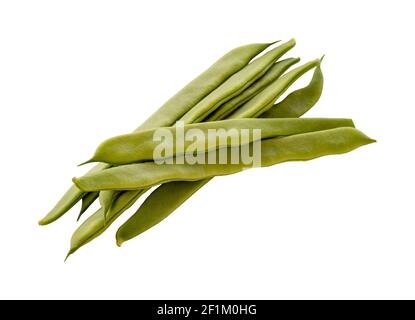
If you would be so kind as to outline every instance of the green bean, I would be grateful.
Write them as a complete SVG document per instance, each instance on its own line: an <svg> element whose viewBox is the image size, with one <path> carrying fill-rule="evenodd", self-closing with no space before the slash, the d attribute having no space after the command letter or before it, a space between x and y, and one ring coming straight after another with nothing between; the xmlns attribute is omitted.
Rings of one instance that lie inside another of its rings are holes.
<svg viewBox="0 0 415 320"><path fill-rule="evenodd" d="M189 123L200 122L208 115L222 104L243 91L259 78L264 75L267 71L279 58L293 47L295 46L295 40L291 38L291 40L268 52L254 61L238 72L234 74L224 82L216 89L204 98L185 114L184 114L180 120L187 124ZM110 199L115 196L110 194L102 200L105 200L109 202L103 202L104 206L108 208L110 205Z"/></svg>
<svg viewBox="0 0 415 320"><path fill-rule="evenodd" d="M274 43L267 43L265 44L251 44L239 47L232 50L226 54L200 75L188 84L162 106L136 130L147 129L162 126L169 126L173 124L182 116L207 95L215 89L229 77L243 68L248 64L250 60ZM45 225L57 220L83 198L85 194L74 186L72 186L45 217L39 221L39 225ZM107 168L107 165L100 164L92 169L90 172L98 171Z"/></svg>
<svg viewBox="0 0 415 320"><path fill-rule="evenodd" d="M82 199L82 203L80 212L77 218L77 221L79 221L81 217L87 210L95 201L99 196L99 192L89 192L85 194Z"/></svg>
<svg viewBox="0 0 415 320"><path fill-rule="evenodd" d="M207 117L206 121L214 121L219 119L223 119L234 111L239 107L249 100L259 92L271 83L282 75L287 70L293 65L299 62L301 60L298 58L290 58L278 62L273 65L267 72L264 76L259 79L248 88L240 94L227 102L221 106L217 110Z"/></svg>
<svg viewBox="0 0 415 320"><path fill-rule="evenodd" d="M263 113L261 117L266 118L294 118L302 116L306 112L313 106L316 104L320 97L322 92L324 80L320 65L315 70L312 78L309 84L305 87L292 92L282 101L274 106L264 113Z"/></svg>
<svg viewBox="0 0 415 320"><path fill-rule="evenodd" d="M152 227L164 219L168 216L204 185L208 183L211 179L206 179L201 181L173 182L163 184L154 190L145 200L139 208L118 230L116 236L118 246L123 242L133 238L142 232ZM299 102L296 106L298 110L297 114L304 114L313 106L308 103L313 100L310 96L318 96L322 93L319 90L319 84L315 83L309 90L305 90L303 95L298 95ZM272 110L278 106L279 110L279 116L282 118L288 118L292 116L292 112L289 103L283 103L288 97L282 101L281 106L273 105L274 101L265 106L264 110ZM320 80L323 86L323 76ZM262 100L257 102L262 104ZM255 105L251 108L256 109Z"/></svg>
<svg viewBox="0 0 415 320"><path fill-rule="evenodd" d="M210 94L230 77L241 70L243 70L254 57L276 42L270 43L250 44L236 48L227 53L204 72L188 84L162 106L136 130L152 129L152 128L172 125L185 114L194 108L197 103Z"/></svg>
<svg viewBox="0 0 415 320"><path fill-rule="evenodd" d="M44 218L39 221L39 225L46 225L56 220L68 211L79 201L85 196L85 193L77 188L75 185L72 185L55 206ZM87 173L91 173L99 171L108 166L105 164L98 164Z"/></svg>
<svg viewBox="0 0 415 320"><path fill-rule="evenodd" d="M196 192L212 179L203 179L205 180L191 181L179 181L163 184L157 188L148 196L140 207L118 230L116 236L116 242L119 247L122 243L131 239L159 223L171 214L176 209L188 199Z"/></svg>
<svg viewBox="0 0 415 320"><path fill-rule="evenodd" d="M288 135L297 133L321 130L341 126L349 126L352 122L348 119L279 119L234 119L193 124L186 125L179 130L183 130L183 136L187 137L192 131L197 130L205 137L213 139L216 135L214 149L230 146L230 143L239 137L241 130L246 129L250 130L257 129L261 129L261 140L279 135ZM114 165L120 165L154 160L154 151L160 142L154 140L155 133L161 129L153 129L130 134L114 137L103 142L97 149L93 157L93 161L105 162ZM162 128L164 134L172 137L173 141L169 148L173 152L168 156L179 156L176 150L188 150L189 146L193 144L193 140L188 140L178 143L175 139L177 130L177 126ZM207 140L204 145L199 148L198 152L212 151L212 146L207 145ZM248 139L245 143L253 142L253 135L249 135ZM110 171L104 169L101 173Z"/></svg>
<svg viewBox="0 0 415 320"><path fill-rule="evenodd" d="M289 87L293 83L300 77L308 71L320 65L320 60L316 59L296 68L279 78L270 85L228 117L231 118L241 118L256 117L261 114L268 110L270 104L276 101Z"/></svg>
<svg viewBox="0 0 415 320"><path fill-rule="evenodd" d="M169 165L160 165L154 162L143 163L119 166L115 167L90 175L79 178L74 178L75 184L82 190L86 191L109 190L133 190L143 188L147 188L157 184L172 181L176 181L175 177L176 171L187 175L187 171L196 175L194 176L188 175L191 178L184 178L180 180L189 181L196 180L202 175L210 170L214 170L215 165L210 164L202 166L197 164L191 165L188 164L175 167L173 164ZM309 132L325 130L340 127L353 127L353 122L349 119L242 119L240 120L221 121L227 123L223 128L232 128L231 125L235 123L235 128L256 128L261 129L261 136L262 142L268 138L295 135ZM235 145L231 145L226 133L221 135L225 138L225 143L217 147L227 147L225 146L240 147ZM217 164L218 170L223 170L228 164ZM219 127L222 122L214 122L215 127ZM236 131L234 136L238 138L239 131ZM253 141L251 135L249 143ZM172 175L172 179L167 179Z"/></svg>
<svg viewBox="0 0 415 320"><path fill-rule="evenodd" d="M242 92L258 79L266 73L269 68L285 53L295 46L295 40L291 38L291 40L266 53L246 66L246 67L233 75L223 83L216 89L197 104L183 116L180 120L187 124L189 123L200 122L207 117L210 113L214 111L222 104Z"/></svg>
<svg viewBox="0 0 415 320"><path fill-rule="evenodd" d="M264 167L288 161L304 161L313 159L327 155L339 154L351 151L361 146L372 143L374 141L356 129L352 128L344 127L288 136L262 140L262 165ZM187 199L199 188L204 185L204 181L200 181L200 179L223 175L227 175L239 172L248 167L243 164L211 165L166 165L169 169L169 173L165 175L159 175L159 168L155 165L150 165L146 164L138 164L133 166L141 166L147 170L151 168L155 168L160 182L173 179L182 181L174 185L180 187L177 191L179 195ZM134 215L129 221L129 223L122 226L117 233L117 244L120 245L125 241L130 239L138 235L148 229L147 225L154 225L166 217L158 215ZM164 202L158 202L152 201L155 210L159 209L163 212ZM192 183L195 188L189 189L183 182L183 180L199 180ZM173 197L172 202L179 198ZM177 189L169 189L175 192ZM190 190L194 192L188 193Z"/></svg>
<svg viewBox="0 0 415 320"><path fill-rule="evenodd" d="M66 258L67 258L81 247L96 238L106 230L113 221L134 204L137 199L145 192L141 190L131 191L120 192L118 197L114 200L113 204L107 213L106 218L102 209L102 207L92 215L79 226L72 236L69 251Z"/></svg>

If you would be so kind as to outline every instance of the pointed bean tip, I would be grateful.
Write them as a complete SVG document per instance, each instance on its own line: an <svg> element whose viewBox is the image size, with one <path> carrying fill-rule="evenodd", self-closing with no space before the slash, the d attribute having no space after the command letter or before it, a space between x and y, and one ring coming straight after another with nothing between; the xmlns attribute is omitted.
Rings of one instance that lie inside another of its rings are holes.
<svg viewBox="0 0 415 320"><path fill-rule="evenodd" d="M83 165L95 162L97 161L93 158L92 158L88 160L79 164L78 163L78 167L83 166Z"/></svg>
<svg viewBox="0 0 415 320"><path fill-rule="evenodd" d="M66 256L64 260L65 263L72 254L73 253L72 250L69 250L69 251Z"/></svg>
<svg viewBox="0 0 415 320"><path fill-rule="evenodd" d="M116 239L116 245L119 247L121 247L124 242L125 241L123 241L120 239Z"/></svg>
<svg viewBox="0 0 415 320"><path fill-rule="evenodd" d="M325 55L324 53L320 59L320 64L322 62L325 57Z"/></svg>

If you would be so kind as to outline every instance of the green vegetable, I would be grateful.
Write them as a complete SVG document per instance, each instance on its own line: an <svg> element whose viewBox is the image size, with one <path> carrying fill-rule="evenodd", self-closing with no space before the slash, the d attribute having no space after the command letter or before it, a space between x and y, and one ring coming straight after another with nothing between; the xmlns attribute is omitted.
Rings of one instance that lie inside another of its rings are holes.
<svg viewBox="0 0 415 320"><path fill-rule="evenodd" d="M196 104L225 81L229 77L243 68L257 55L274 43L266 43L264 44L250 44L233 49L218 60L209 68L188 84L162 106L135 131L163 126L169 126L173 124ZM81 191L73 185L64 195L50 212L44 218L39 221L39 225L46 225L58 219L76 204L80 200L84 197L85 193ZM90 172L94 172L102 170L109 166L101 164L93 168Z"/></svg>
<svg viewBox="0 0 415 320"><path fill-rule="evenodd" d="M339 154L347 152L374 141L356 129L352 128L337 128L326 130L301 134L280 138L274 138L262 141L262 165L267 166L287 161L309 160L323 156L333 154ZM222 175L226 175L238 172L246 168L243 164L214 165L167 165L169 171L160 170L156 165L149 163L130 165L135 167L135 172L139 172L144 175L146 172L152 174L152 181L155 182L155 176L157 176L158 182L173 180L182 180L174 185L170 184L163 185L172 191L166 195L172 195L175 191L180 196L171 198L165 197L166 193L158 194L150 200L153 209L157 211L164 212L164 202L154 200L160 196L168 201L176 201L180 199L178 203L172 203L178 206L206 183L199 179ZM153 214L136 214L125 224L117 231L117 244L120 245L124 242L142 233L165 218L165 215ZM189 185L182 182L184 180L198 180L189 184L194 188L188 188ZM143 183L140 187L146 184L145 179L142 179ZM180 170L176 169L180 166Z"/></svg>
<svg viewBox="0 0 415 320"><path fill-rule="evenodd" d="M118 230L116 236L117 244L120 245L124 242L131 239L154 226L163 220L184 203L189 198L211 180L211 179L196 181L185 181L171 182L163 184L154 190L145 200L139 208ZM297 90L300 94L296 94L298 98L291 109L292 100L288 96L281 102L275 105L271 103L268 111L264 113L261 117L266 117L273 112L277 110L279 118L289 118L306 113L318 100L321 94L324 80L320 65L314 73L313 80L304 88ZM296 112L291 111L295 108Z"/></svg>
<svg viewBox="0 0 415 320"><path fill-rule="evenodd" d="M267 72L264 76L259 79L248 88L240 94L222 105L205 120L208 121L214 121L225 118L239 107L249 100L259 92L266 87L275 80L277 79L287 70L293 65L299 62L301 60L298 58L290 58L278 62L273 65Z"/></svg>
<svg viewBox="0 0 415 320"><path fill-rule="evenodd" d="M291 40L270 51L258 58L241 70L233 75L215 90L207 96L186 113L180 120L186 124L200 122L224 103L245 90L254 82L266 73L281 56L295 46L295 40L291 38Z"/></svg>
<svg viewBox="0 0 415 320"><path fill-rule="evenodd" d="M282 101L271 108L267 111L262 114L261 117L266 118L285 118L289 117L294 118L302 116L306 112L313 106L316 104L320 97L322 92L324 80L320 65L315 70L312 78L309 84L305 87L292 92Z"/></svg>
<svg viewBox="0 0 415 320"><path fill-rule="evenodd" d="M229 147L234 138L239 138L241 130L245 129L250 130L257 129L261 129L261 138L264 139L281 135L289 135L293 134L320 130L342 126L349 126L352 122L348 119L276 119L234 119L185 125L182 129L184 138L196 130L206 137L212 137L219 136L215 140L215 148ZM160 143L159 141L154 141L153 137L159 129L152 129L130 134L113 137L101 143L90 161L103 162L115 165L120 165L154 160L154 151ZM195 142L187 140L178 144L174 139L169 147L173 153L171 156L178 156L175 150L186 150ZM174 138L176 138L177 126L162 128L163 133ZM210 151L209 147L205 141L203 147L198 150L200 152ZM251 133L247 142L252 142L253 136ZM85 177L90 179L97 174L92 174ZM112 171L108 169L100 172L100 173Z"/></svg>

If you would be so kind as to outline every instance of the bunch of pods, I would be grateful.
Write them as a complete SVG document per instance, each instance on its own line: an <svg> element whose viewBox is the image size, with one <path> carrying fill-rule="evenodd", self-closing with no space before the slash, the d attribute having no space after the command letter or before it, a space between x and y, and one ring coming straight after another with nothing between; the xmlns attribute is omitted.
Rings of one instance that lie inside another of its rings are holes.
<svg viewBox="0 0 415 320"><path fill-rule="evenodd" d="M49 213L39 221L39 225L47 225L57 220L81 200L82 204L78 219L84 214L94 201L99 199L100 209L88 217L72 235L68 256L103 233L119 216L129 208L147 191L156 186L139 208L116 232L116 241L118 245L137 236L162 221L215 176L227 175L239 172L250 167L245 163L192 163L178 162L159 164L154 158L154 151L157 145L153 135L161 128L174 134L177 129L175 125L179 120L184 126L182 130L186 133L195 129L207 134L213 129L224 129L217 132L231 132L230 129L260 129L261 166L269 166L287 161L309 160L326 155L345 153L375 141L355 128L352 120L339 118L299 118L314 106L321 96L323 85L323 75L321 69L321 59L313 60L290 70L301 59L295 58L279 59L296 45L294 39L270 49L275 43L251 44L232 49L170 99L132 133L110 138L99 145L89 162L100 162L84 176L72 179L74 183ZM289 94L281 102L275 103L298 78L314 68L314 73L308 85ZM233 139L222 139L218 138L219 143L215 147L231 152ZM204 144L201 148L207 157L213 150ZM185 142L179 150L186 150L190 143ZM179 142L173 141L172 150L177 150L176 146ZM174 151L173 157L185 156ZM255 143L252 138L244 142L250 144Z"/></svg>

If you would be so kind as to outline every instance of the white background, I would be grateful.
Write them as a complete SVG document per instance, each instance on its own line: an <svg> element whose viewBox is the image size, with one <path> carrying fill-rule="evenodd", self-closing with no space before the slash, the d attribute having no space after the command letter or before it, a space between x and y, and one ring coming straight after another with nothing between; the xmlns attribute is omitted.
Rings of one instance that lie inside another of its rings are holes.
<svg viewBox="0 0 415 320"><path fill-rule="evenodd" d="M135 298L139 299L258 298L272 299L311 298L415 298L415 213L413 200L414 166L414 29L412 1L82 1L0 1L0 97L1 123L0 298ZM353 118L357 126L379 142L345 155L328 157L305 163L290 163L216 179L200 191L164 222L120 248L115 247L114 235L117 228L133 211L125 214L103 235L63 262L71 233L76 227L77 207L53 225L41 228L36 223L54 204L70 184L70 178L86 170L75 165L88 158L98 143L106 138L133 130L174 93L231 48L247 43L286 40L295 36L298 46L288 54L307 60L326 54L323 66L325 85L322 100L307 116Z"/></svg>

